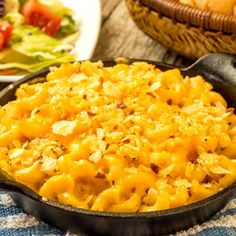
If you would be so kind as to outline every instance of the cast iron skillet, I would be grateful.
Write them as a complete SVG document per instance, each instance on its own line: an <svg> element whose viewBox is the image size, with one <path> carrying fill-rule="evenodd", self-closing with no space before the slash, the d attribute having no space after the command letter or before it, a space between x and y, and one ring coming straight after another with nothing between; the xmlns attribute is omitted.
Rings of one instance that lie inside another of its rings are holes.
<svg viewBox="0 0 236 236"><path fill-rule="evenodd" d="M1 170L0 184L0 188L9 192L14 201L26 212L37 217L47 223L72 232L90 235L146 235L156 235L172 233L189 227L204 221L221 209L236 192L236 182L227 188L211 197L201 201L182 207L160 211L144 213L120 213L98 212L76 208L64 205L51 201L43 201L41 197L30 189L23 185L14 181ZM236 60L235 56L220 54L211 54L200 59L188 68L181 69L183 74L191 76L201 74L209 82L213 85L215 90L221 93L225 98L230 106L236 107L236 70L234 66ZM44 76L50 71L47 68L39 72L32 74L9 86L0 93L0 105L4 105L9 101L14 99L15 90L24 82L34 83L33 79ZM174 66L159 63L152 61L148 61L162 70L170 69ZM116 64L114 60L104 61L105 66L111 66ZM133 59L128 62L138 61Z"/></svg>

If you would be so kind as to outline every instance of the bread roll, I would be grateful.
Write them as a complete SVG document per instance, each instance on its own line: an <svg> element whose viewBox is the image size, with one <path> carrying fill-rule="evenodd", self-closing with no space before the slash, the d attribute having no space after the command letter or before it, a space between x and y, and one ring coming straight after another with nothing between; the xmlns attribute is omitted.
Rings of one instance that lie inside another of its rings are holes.
<svg viewBox="0 0 236 236"><path fill-rule="evenodd" d="M195 1L195 5L200 8L203 9L208 9L208 4L209 0L193 0Z"/></svg>
<svg viewBox="0 0 236 236"><path fill-rule="evenodd" d="M233 8L235 1L236 0L208 0L208 9L209 9L216 12L220 12L226 14L233 14Z"/></svg>
<svg viewBox="0 0 236 236"><path fill-rule="evenodd" d="M204 10L209 10L221 13L228 14L232 14L236 15L236 0L179 0L180 3L186 4L197 7Z"/></svg>
<svg viewBox="0 0 236 236"><path fill-rule="evenodd" d="M194 0L179 0L180 3L188 5L195 6Z"/></svg>

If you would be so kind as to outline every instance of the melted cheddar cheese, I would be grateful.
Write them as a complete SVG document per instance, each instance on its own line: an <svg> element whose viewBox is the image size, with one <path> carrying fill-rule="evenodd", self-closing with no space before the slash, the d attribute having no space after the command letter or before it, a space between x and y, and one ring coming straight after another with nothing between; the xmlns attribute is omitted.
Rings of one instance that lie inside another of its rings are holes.
<svg viewBox="0 0 236 236"><path fill-rule="evenodd" d="M162 72L153 65L142 62L136 62L130 65L118 64L112 67L104 67L102 62L92 63L87 61L82 63L63 64L58 68L53 68L43 83L23 84L16 90L16 99L0 108L0 167L16 180L30 187L45 198L76 207L100 211L125 212L143 212L167 209L182 206L208 197L224 189L236 180L236 119L233 108L228 108L225 100L220 94L212 91L212 86L200 77L183 77L178 69L174 69Z"/></svg>

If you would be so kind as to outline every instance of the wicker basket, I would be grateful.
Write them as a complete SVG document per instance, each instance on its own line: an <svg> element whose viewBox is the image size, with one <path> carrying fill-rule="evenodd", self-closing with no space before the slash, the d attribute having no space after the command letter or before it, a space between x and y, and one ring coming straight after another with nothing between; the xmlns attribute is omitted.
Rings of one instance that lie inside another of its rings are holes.
<svg viewBox="0 0 236 236"><path fill-rule="evenodd" d="M141 30L164 46L174 51L187 57L195 59L212 52L219 52L236 54L236 17L230 15L226 15L205 10L201 10L190 6L181 4L176 0L126 0L127 6L133 19Z"/></svg>

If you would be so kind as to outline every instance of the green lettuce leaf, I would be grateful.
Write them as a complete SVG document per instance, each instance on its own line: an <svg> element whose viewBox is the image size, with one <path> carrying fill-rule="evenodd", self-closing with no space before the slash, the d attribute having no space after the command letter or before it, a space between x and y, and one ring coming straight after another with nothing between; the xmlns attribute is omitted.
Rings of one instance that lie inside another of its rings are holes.
<svg viewBox="0 0 236 236"><path fill-rule="evenodd" d="M23 63L23 61L19 60L22 62L16 62L18 61L14 60L15 62L14 63L10 62L8 63L4 63L0 64L0 70L11 69L13 68L22 70L30 72L34 72L42 69L49 66L66 62L72 61L71 55L65 55L60 57L53 59L55 60L34 61L34 60L29 63ZM14 52L15 51L11 52L14 53ZM16 53L17 55L17 52Z"/></svg>
<svg viewBox="0 0 236 236"><path fill-rule="evenodd" d="M18 0L20 5L20 10L25 3L26 2L28 1L26 0Z"/></svg>
<svg viewBox="0 0 236 236"><path fill-rule="evenodd" d="M51 37L46 34L45 34L39 29L35 27L28 25L22 25L13 30L12 36L10 42L10 46L13 50L30 57L36 58L39 60L50 59L52 60L56 58L64 55L73 50L73 46L70 44L62 44L58 39Z"/></svg>
<svg viewBox="0 0 236 236"><path fill-rule="evenodd" d="M49 0L51 1L45 0L39 0L40 3L44 5L45 5L52 10L57 14L61 16L68 15L72 15L74 14L72 9L71 9L67 7L65 7L65 5L59 0Z"/></svg>
<svg viewBox="0 0 236 236"><path fill-rule="evenodd" d="M28 64L37 62L37 59L32 58L16 51L11 49L12 48L8 48L1 51L0 52L0 63L11 63L13 61L13 57L15 62L19 62L23 64Z"/></svg>
<svg viewBox="0 0 236 236"><path fill-rule="evenodd" d="M13 28L15 28L23 24L24 24L25 19L24 19L23 15L19 14L21 13L15 12L10 12L6 14L6 15L2 18L7 21L12 25L15 27Z"/></svg>
<svg viewBox="0 0 236 236"><path fill-rule="evenodd" d="M0 52L0 70L14 68L30 72L34 72L45 67L59 63L68 62L75 60L75 55L73 52L74 49L72 44L67 43L63 43L57 39L49 36L45 34L39 29L35 27L28 25L21 25L13 30L11 39L9 43L11 47Z"/></svg>
<svg viewBox="0 0 236 236"><path fill-rule="evenodd" d="M62 20L61 23L61 24L58 31L56 35L57 38L62 38L66 36L70 35L74 33L78 30L78 26L74 20L71 15L64 15Z"/></svg>

